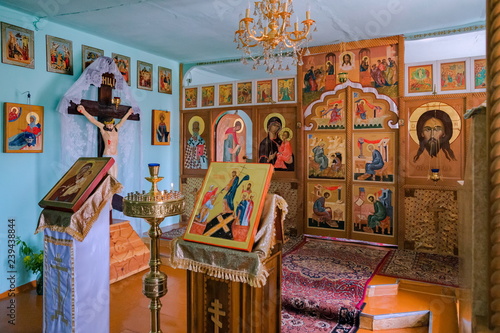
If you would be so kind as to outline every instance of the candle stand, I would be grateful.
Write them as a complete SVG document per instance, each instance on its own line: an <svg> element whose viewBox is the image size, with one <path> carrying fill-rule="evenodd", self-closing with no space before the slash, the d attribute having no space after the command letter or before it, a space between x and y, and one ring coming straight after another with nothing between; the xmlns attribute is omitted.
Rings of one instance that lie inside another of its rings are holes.
<svg viewBox="0 0 500 333"><path fill-rule="evenodd" d="M159 316L162 305L160 300L167 292L167 275L158 269L161 263L159 252L159 238L161 234L161 230L159 226L165 217L179 215L183 213L185 208L184 196L179 192L175 191L158 191L157 183L164 178L158 176L160 164L153 163L148 165L150 176L145 179L152 183L151 190L147 193L132 192L127 194L123 201L123 212L126 216L142 218L146 220L150 226L148 234L150 238L150 271L143 276L143 294L152 300L149 307L151 314L151 328L150 333L161 333Z"/></svg>

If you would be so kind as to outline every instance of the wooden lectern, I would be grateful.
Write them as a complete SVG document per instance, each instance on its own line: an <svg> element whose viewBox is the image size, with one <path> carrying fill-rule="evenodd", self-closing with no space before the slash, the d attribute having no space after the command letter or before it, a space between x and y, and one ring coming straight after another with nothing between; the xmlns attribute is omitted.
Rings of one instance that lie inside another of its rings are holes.
<svg viewBox="0 0 500 333"><path fill-rule="evenodd" d="M112 196L121 190L122 186L111 176L105 173L109 167L108 158L87 159L83 158L74 163L79 171L81 163L85 166L91 164L96 168L102 163L106 168L94 170L92 181L84 183L91 185L77 190L67 185L72 178L71 169L47 195L41 204L45 207L40 216L36 232L44 231L44 273L43 332L109 333L109 300L110 252L109 248L110 204ZM74 193L78 194L65 201L56 199L65 198Z"/></svg>
<svg viewBox="0 0 500 333"><path fill-rule="evenodd" d="M200 272L187 271L188 316L188 333L220 332L237 333L261 333L280 332L281 322L281 244L277 244L274 248L272 254L264 262L264 266L268 273L267 282L262 288L253 287L246 283L236 282L226 279L216 278Z"/></svg>
<svg viewBox="0 0 500 333"><path fill-rule="evenodd" d="M171 265L175 268L187 268L187 292L188 296L187 313L188 320L187 325L189 333L225 332L230 333L260 333L280 332L281 322L281 249L283 238L282 224L287 210L286 202L280 197L276 195L268 195L261 219L260 226L253 249L252 253L245 253L241 251L185 241L178 239L174 240L172 246ZM201 262L203 257L208 258L224 258L216 261L218 266L214 267L208 262L212 259ZM246 266L246 270L243 274L236 266ZM252 263L251 255L254 255L255 263Z"/></svg>

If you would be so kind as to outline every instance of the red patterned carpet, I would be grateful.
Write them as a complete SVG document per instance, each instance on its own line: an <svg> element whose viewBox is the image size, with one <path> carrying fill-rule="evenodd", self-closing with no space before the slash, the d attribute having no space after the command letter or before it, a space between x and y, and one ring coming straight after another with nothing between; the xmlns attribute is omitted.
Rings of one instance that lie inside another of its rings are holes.
<svg viewBox="0 0 500 333"><path fill-rule="evenodd" d="M450 256L418 252L410 250L401 250L392 250L384 261L378 274L399 278L455 287L459 287L459 258L456 256Z"/></svg>
<svg viewBox="0 0 500 333"><path fill-rule="evenodd" d="M367 285L379 265L390 249L316 239L307 238L300 245L283 257L282 310L282 333L297 332L305 333L314 332L352 333L357 331L359 323L359 313L362 306Z"/></svg>

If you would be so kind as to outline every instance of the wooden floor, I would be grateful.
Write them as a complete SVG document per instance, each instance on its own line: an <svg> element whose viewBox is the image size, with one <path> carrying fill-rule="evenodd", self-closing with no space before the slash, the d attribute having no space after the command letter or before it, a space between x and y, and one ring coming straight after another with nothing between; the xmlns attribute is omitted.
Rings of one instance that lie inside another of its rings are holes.
<svg viewBox="0 0 500 333"><path fill-rule="evenodd" d="M110 285L111 306L110 313L110 333L139 333L150 332L150 321L149 300L142 293L142 277L145 272L141 272ZM453 301L448 298L437 298L427 294L420 294L408 291L400 291L397 296L369 297L365 300L367 304L363 312L374 314L384 314L398 312L415 311L425 309L433 310L433 332L458 332L455 308ZM0 299L0 333L42 333L42 296L37 296L33 287L29 287L12 298L7 297ZM161 299L163 306L161 310L161 322L160 326L163 332L174 333L185 333L187 320L186 309L186 271L173 269L167 266L160 267L168 276L168 293ZM11 298L15 300L16 325L11 325L8 322L9 307ZM381 281L381 283L387 283L387 278L376 276L371 284ZM384 330L385 333L394 332L404 332L401 330ZM362 329L358 333L371 331Z"/></svg>
<svg viewBox="0 0 500 333"><path fill-rule="evenodd" d="M151 301L142 294L142 277L146 271L139 273L110 285L110 333L142 333L150 331L150 311L148 307ZM7 297L0 299L0 333L42 333L42 316L43 296L37 296L33 287L28 287L11 298ZM167 266L161 266L161 270L168 275L168 293L161 299L162 303L160 328L163 332L176 333L185 333L187 320L186 313L186 271L173 269ZM15 302L16 325L12 325L8 323L9 306L12 298Z"/></svg>
<svg viewBox="0 0 500 333"><path fill-rule="evenodd" d="M424 292L418 291L421 287L410 282L405 282L402 289L400 281L398 296L367 296L365 300L367 304L362 312L374 315L423 310L427 309L433 312L432 317L431 330L408 331L409 332L458 332L457 326L456 305L451 297L434 296L429 292L429 286L423 285ZM146 270L110 285L110 333L142 333L150 331L150 311L148 307L151 301L142 294L142 276L148 271ZM42 333L42 296L37 296L33 286L24 286L15 297L8 297L5 292L0 299L0 333ZM163 332L174 333L186 333L187 313L186 271L175 269L162 265L160 269L168 275L168 293L161 299L162 303L160 328ZM369 285L380 285L384 288L392 288L395 279L376 275ZM14 299L16 321L14 326L8 323L9 307ZM162 241L160 251L163 254L169 253L169 244ZM406 332L406 330L382 330L386 333ZM358 333L373 332L372 330L360 329ZM411 291L416 288L418 292Z"/></svg>

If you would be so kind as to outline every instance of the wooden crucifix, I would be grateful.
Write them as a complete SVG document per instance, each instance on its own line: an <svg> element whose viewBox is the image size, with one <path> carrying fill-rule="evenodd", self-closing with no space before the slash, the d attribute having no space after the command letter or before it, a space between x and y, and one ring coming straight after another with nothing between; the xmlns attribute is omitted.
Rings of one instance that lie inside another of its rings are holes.
<svg viewBox="0 0 500 333"><path fill-rule="evenodd" d="M101 87L98 88L98 101L94 101L82 99L80 103L88 114L93 117L97 117L97 122L103 124L109 123L111 120L118 119L124 119L120 122L127 120L140 120L139 114L130 114L131 106L120 105L120 99L116 97L113 97L113 89L115 88L116 80L112 73L103 73L102 78ZM98 133L98 149L97 153L98 157L102 157L106 148L107 144L102 135L102 126L92 122L101 129ZM84 115L75 103L72 102L68 108L68 114ZM116 126L119 127L120 123Z"/></svg>
<svg viewBox="0 0 500 333"><path fill-rule="evenodd" d="M83 98L78 106L72 102L68 108L68 114L84 115L91 122L99 128L97 153L98 157L103 157L103 155L114 157L118 156L118 129L127 119L139 121L140 119L139 114L133 114L130 106L120 105L120 99L113 96L113 90L117 81L112 73L104 73L102 76L101 86L98 90L98 101L84 100ZM122 197L116 193L112 200L112 207L119 211L123 211ZM109 172L114 178L118 178L117 162L112 167ZM114 125L114 119L121 119L117 125Z"/></svg>

